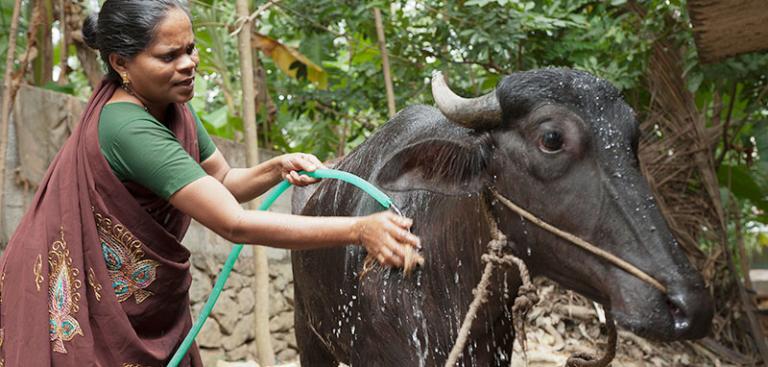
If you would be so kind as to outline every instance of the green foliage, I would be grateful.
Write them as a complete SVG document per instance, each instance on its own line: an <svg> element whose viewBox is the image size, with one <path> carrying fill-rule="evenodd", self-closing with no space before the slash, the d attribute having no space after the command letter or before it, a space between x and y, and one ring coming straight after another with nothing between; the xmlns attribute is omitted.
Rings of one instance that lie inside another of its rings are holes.
<svg viewBox="0 0 768 367"><path fill-rule="evenodd" d="M501 76L520 70L551 66L570 67L589 71L608 79L624 90L639 89L656 20L648 21L627 10L622 1L599 3L580 0L518 1L421 1L367 2L328 0L295 0L287 3L278 3L262 15L258 24L258 31L295 48L328 72L328 90L321 91L311 84L286 78L267 57L260 58L266 70L268 91L277 104L277 120L271 125L260 123L260 128L268 130L262 136L262 144L274 149L289 151L300 149L317 153L322 159L348 150L388 119L380 55L371 8L377 5L382 10L398 109L414 103L431 103L428 81L433 70L444 70L450 75L452 86L468 95L475 95L493 88ZM226 53L236 50L232 37L226 38L224 24L233 24L231 3L214 1L198 1L193 8L201 50L206 47L200 71L220 82L207 91L205 111L214 112L225 102L228 92L237 99L237 83L237 69L222 70L238 63L236 55Z"/></svg>
<svg viewBox="0 0 768 367"><path fill-rule="evenodd" d="M428 80L435 69L445 71L453 88L468 97L492 90L502 76L520 70L547 67L567 67L589 71L613 82L642 117L651 100L643 79L647 72L652 42L661 37L669 37L686 51L684 71L688 89L695 94L697 107L704 112L709 126L722 132L715 154L724 191L741 202L746 220L766 223L768 155L768 75L768 53L747 54L710 65L700 64L684 0L604 1L574 0L378 0L365 2L350 0L294 0L275 3L255 20L257 31L295 49L326 71L328 88L324 91L303 79L288 78L267 55L258 53L266 75L266 91L274 103L274 111L262 108L257 117L261 147L285 151L308 151L324 159L348 152L388 119L382 67L372 8L377 6L382 12L398 110L416 103L432 104ZM240 71L236 37L231 34L236 28L234 2L223 0L192 0L190 4L201 60L193 103L210 133L238 140L242 135ZM0 54L6 50L13 0L0 0ZM72 73L66 91L84 96L85 81L81 73ZM26 47L25 35L30 1L25 0L19 32L19 51ZM265 2L253 2L253 11Z"/></svg>

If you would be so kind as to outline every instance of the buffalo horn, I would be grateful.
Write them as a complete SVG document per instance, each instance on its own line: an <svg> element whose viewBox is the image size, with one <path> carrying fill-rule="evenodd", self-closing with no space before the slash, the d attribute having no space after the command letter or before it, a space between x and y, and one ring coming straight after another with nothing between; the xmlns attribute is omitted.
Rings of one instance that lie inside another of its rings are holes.
<svg viewBox="0 0 768 367"><path fill-rule="evenodd" d="M448 87L444 75L439 71L434 71L432 78L432 89L433 97L438 108L450 121L470 129L490 129L499 125L501 121L501 109L498 100L494 91L482 96L474 98L464 98L457 95Z"/></svg>

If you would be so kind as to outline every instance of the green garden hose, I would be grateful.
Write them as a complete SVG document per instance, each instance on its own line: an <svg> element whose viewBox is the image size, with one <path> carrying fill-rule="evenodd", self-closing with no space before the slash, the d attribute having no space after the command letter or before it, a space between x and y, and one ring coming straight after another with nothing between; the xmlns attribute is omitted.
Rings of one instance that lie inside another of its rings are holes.
<svg viewBox="0 0 768 367"><path fill-rule="evenodd" d="M212 291L197 320L187 335L167 366L170 367L176 367L181 361L194 341L213 308L222 291L232 269L243 247L243 244L236 244L233 248L228 257ZM312 177L326 179L326 178L342 180L359 188L366 192L385 208L393 208L391 199L380 190L368 182L357 176L343 171L328 169L319 169L313 172L299 172L302 174ZM263 210L270 208L277 198L283 194L291 185L288 181L283 181L273 190L269 194L258 209Z"/></svg>

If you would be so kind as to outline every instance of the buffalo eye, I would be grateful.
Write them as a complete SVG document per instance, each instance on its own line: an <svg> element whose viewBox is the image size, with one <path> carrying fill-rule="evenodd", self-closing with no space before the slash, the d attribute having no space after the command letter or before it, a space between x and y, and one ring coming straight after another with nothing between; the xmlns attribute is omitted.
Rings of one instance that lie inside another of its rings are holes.
<svg viewBox="0 0 768 367"><path fill-rule="evenodd" d="M564 140L562 134L558 131L546 131L540 138L538 144L540 150L546 153L556 153L562 150L564 144Z"/></svg>

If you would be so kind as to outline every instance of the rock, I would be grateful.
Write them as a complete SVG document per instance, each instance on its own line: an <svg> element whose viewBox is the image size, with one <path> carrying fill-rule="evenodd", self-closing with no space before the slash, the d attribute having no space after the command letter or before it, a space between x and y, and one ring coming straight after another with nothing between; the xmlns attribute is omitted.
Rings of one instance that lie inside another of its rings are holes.
<svg viewBox="0 0 768 367"><path fill-rule="evenodd" d="M209 296L213 288L211 281L207 274L197 270L193 269L192 272L192 285L189 292L190 296L190 299L193 304L201 302L205 302Z"/></svg>
<svg viewBox="0 0 768 367"><path fill-rule="evenodd" d="M217 348L221 347L222 343L222 334L218 322L214 319L209 317L202 327L199 335L196 340L200 347L209 348Z"/></svg>
<svg viewBox="0 0 768 367"><path fill-rule="evenodd" d="M294 321L292 313L286 313L288 312L277 315L270 320L270 331L272 332L287 331L292 329Z"/></svg>
<svg viewBox="0 0 768 367"><path fill-rule="evenodd" d="M247 258L243 258L240 262L239 260L235 265L235 269L238 273L243 275L247 277L252 277L254 273L253 270L253 264L254 262L252 256Z"/></svg>
<svg viewBox="0 0 768 367"><path fill-rule="evenodd" d="M202 361L203 366L216 366L218 361L225 359L225 355L223 350L219 349L212 349L200 348L200 353Z"/></svg>
<svg viewBox="0 0 768 367"><path fill-rule="evenodd" d="M227 350L234 350L241 346L246 345L246 342L254 338L254 334L253 330L254 326L254 314L252 313L247 315L238 321L230 335L224 338L222 345Z"/></svg>
<svg viewBox="0 0 768 367"><path fill-rule="evenodd" d="M278 361L289 361L294 360L298 358L298 354L297 350L291 348L287 348L275 354Z"/></svg>
<svg viewBox="0 0 768 367"><path fill-rule="evenodd" d="M285 298L287 304L291 306L292 309L294 306L294 291L292 286L283 291L283 295Z"/></svg>
<svg viewBox="0 0 768 367"><path fill-rule="evenodd" d="M275 353L278 354L288 348L288 344L286 341L273 339L272 342L272 346Z"/></svg>
<svg viewBox="0 0 768 367"><path fill-rule="evenodd" d="M213 310L213 316L219 323L224 333L228 335L232 334L239 318L239 307L231 297L231 291L224 291Z"/></svg>
<svg viewBox="0 0 768 367"><path fill-rule="evenodd" d="M239 306L239 313L243 315L250 313L252 313L254 308L255 302L253 289L250 287L246 287L239 291L237 298L237 302Z"/></svg>
<svg viewBox="0 0 768 367"><path fill-rule="evenodd" d="M234 289L238 291L244 287L249 287L250 289L251 283L251 278L242 275L238 273L233 271L230 275L226 284L224 288L225 290Z"/></svg>
<svg viewBox="0 0 768 367"><path fill-rule="evenodd" d="M216 277L222 269L226 259L216 256L210 255L208 256L194 256L193 260L193 264L204 273L211 277Z"/></svg>
<svg viewBox="0 0 768 367"><path fill-rule="evenodd" d="M289 347L293 347L296 348L296 340L295 333L293 328L290 330L282 332L276 332L272 333L273 339L273 340L277 340L286 342L287 343Z"/></svg>
<svg viewBox="0 0 768 367"><path fill-rule="evenodd" d="M252 349L250 345L245 344L238 347L232 350L227 353L229 360L236 361L246 360L252 357L254 353L250 350Z"/></svg>
<svg viewBox="0 0 768 367"><path fill-rule="evenodd" d="M296 338L295 333L292 328L291 332L287 333L287 337L286 340L288 343L289 347L298 350Z"/></svg>
<svg viewBox="0 0 768 367"><path fill-rule="evenodd" d="M195 321L196 321L201 312L202 309L204 305L203 301L199 303L193 304L191 307L191 314L194 322Z"/></svg>
<svg viewBox="0 0 768 367"><path fill-rule="evenodd" d="M233 362L229 362L221 360L219 360L215 365L215 367L259 367L259 364L257 362L249 360L250 361ZM208 366L207 363L206 366Z"/></svg>
<svg viewBox="0 0 768 367"><path fill-rule="evenodd" d="M279 275L273 282L274 289L278 291L278 292L282 292L286 287L288 283L288 281L287 277L283 275Z"/></svg>
<svg viewBox="0 0 768 367"><path fill-rule="evenodd" d="M270 297L270 317L278 315L284 312L289 310L288 305L282 297Z"/></svg>

